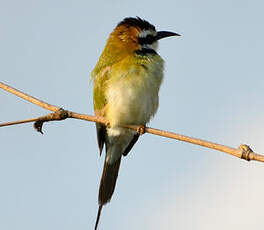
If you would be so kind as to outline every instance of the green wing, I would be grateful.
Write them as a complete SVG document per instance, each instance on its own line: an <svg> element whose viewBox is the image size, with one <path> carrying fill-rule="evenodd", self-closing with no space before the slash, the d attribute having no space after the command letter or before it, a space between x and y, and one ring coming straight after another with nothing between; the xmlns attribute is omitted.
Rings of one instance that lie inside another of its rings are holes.
<svg viewBox="0 0 264 230"><path fill-rule="evenodd" d="M105 94L106 81L108 80L108 69L110 69L110 67L106 67L100 71L95 77L94 75L94 88L93 92L94 108L95 114L100 116L104 116L104 115L103 111L107 103L106 97ZM98 123L96 123L97 137L98 144L99 150L101 155L106 139L106 126Z"/></svg>
<svg viewBox="0 0 264 230"><path fill-rule="evenodd" d="M106 84L110 76L109 72L114 64L118 63L122 60L127 56L127 52L121 52L118 46L112 42L111 35L100 57L98 62L95 67L91 75L94 82L94 89L93 93L94 101L94 110L97 115L104 116L103 112L104 108L107 104L107 102L105 94ZM101 154L104 144L106 140L106 127L100 124L96 124L97 132L97 136L100 153Z"/></svg>

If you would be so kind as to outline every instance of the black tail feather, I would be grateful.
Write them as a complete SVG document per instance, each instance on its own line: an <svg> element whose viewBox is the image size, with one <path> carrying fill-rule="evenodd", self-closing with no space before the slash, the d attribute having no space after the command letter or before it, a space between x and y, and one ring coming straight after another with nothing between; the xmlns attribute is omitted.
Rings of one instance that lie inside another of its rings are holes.
<svg viewBox="0 0 264 230"><path fill-rule="evenodd" d="M128 145L123 153L123 156L127 156L127 155L133 147L139 138L140 135L137 133L135 134L134 135L132 139Z"/></svg>
<svg viewBox="0 0 264 230"><path fill-rule="evenodd" d="M97 216L96 222L94 230L97 230L97 228L99 221L101 213L101 212L103 205L99 205Z"/></svg>
<svg viewBox="0 0 264 230"><path fill-rule="evenodd" d="M121 156L117 161L111 164L105 161L103 172L100 184L99 195L98 200L99 198L99 205L103 205L110 201L111 198L115 188L116 182L118 175L121 160Z"/></svg>
<svg viewBox="0 0 264 230"><path fill-rule="evenodd" d="M116 182L118 175L121 160L121 156L117 161L111 164L105 161L103 172L100 184L99 195L98 199L99 205L96 222L95 226L95 230L96 230L98 225L102 209L103 205L110 201L111 198L115 188Z"/></svg>

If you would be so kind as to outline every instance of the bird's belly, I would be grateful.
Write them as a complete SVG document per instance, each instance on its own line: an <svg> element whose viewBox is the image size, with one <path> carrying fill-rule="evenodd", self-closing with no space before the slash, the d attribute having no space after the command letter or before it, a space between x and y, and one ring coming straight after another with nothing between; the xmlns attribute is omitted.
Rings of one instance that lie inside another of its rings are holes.
<svg viewBox="0 0 264 230"><path fill-rule="evenodd" d="M128 124L143 125L147 123L156 112L158 105L158 91L155 87L155 84L137 81L132 82L128 81L122 81L114 83L108 90L107 97L108 103L106 117L110 122L111 126L117 126L121 124Z"/></svg>

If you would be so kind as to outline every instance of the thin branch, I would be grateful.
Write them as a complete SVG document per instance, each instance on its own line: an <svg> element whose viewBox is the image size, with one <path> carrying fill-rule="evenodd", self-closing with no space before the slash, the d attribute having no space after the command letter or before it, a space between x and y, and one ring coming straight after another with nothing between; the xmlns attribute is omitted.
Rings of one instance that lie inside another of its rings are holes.
<svg viewBox="0 0 264 230"><path fill-rule="evenodd" d="M61 108L58 107L53 105L52 105L31 96L16 89L9 86L8 85L1 82L0 83L0 88L1 88L25 100L30 102L43 108L54 112Z"/></svg>
<svg viewBox="0 0 264 230"><path fill-rule="evenodd" d="M90 121L105 124L103 125L109 126L109 122L105 118L101 117L77 113L70 111L65 110L56 106L52 105L31 96L0 82L0 88L1 88L28 101L41 107L54 112L42 117L13 122L4 123L0 124L0 127L5 126L35 121L35 128L42 133L41 129L44 122L56 120L63 120L67 118L72 118ZM224 152L237 157L248 161L253 160L264 162L264 156L253 152L250 147L244 144L240 145L237 149L230 147L203 140L182 135L149 127L145 127L144 131L147 133L174 139L194 144ZM122 127L128 128L137 131L139 130L140 126L130 125L122 125Z"/></svg>
<svg viewBox="0 0 264 230"><path fill-rule="evenodd" d="M15 125L20 124L26 123L33 122L37 121L39 118L32 118L28 119L16 121L3 123L0 123L0 127Z"/></svg>

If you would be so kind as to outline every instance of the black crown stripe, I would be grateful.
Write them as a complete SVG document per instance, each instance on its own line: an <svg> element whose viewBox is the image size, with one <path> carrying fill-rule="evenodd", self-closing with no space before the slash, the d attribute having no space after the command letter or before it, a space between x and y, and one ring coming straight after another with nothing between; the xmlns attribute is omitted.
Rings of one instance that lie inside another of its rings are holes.
<svg viewBox="0 0 264 230"><path fill-rule="evenodd" d="M136 26L140 28L142 30L151 30L156 31L155 26L154 26L147 21L143 19L142 19L139 17L133 18L135 17L128 17L124 19L122 20L124 21L119 22L117 26L123 25L132 26Z"/></svg>

